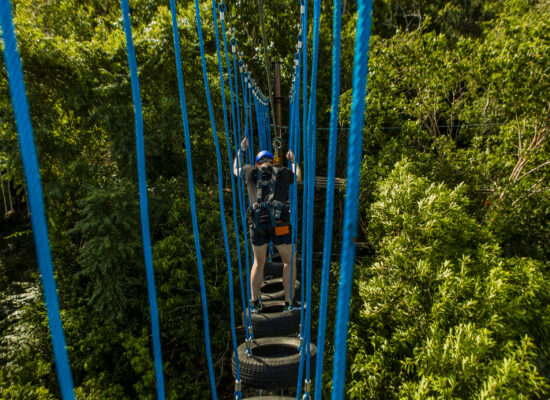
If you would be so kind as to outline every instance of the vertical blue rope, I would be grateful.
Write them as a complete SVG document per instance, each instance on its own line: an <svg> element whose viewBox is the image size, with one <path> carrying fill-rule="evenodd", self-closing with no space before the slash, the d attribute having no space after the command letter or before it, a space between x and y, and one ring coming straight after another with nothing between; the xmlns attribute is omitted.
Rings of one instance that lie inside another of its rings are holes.
<svg viewBox="0 0 550 400"><path fill-rule="evenodd" d="M331 113L329 141L326 197L325 218L325 226L323 256L323 264L321 286L317 349L316 371L315 384L315 393L318 400L322 399L322 383L324 352L327 312L329 276L332 245L333 217L334 191L334 186L338 125L340 86L340 63L341 41L341 0L334 0L333 28L332 81Z"/></svg>
<svg viewBox="0 0 550 400"><path fill-rule="evenodd" d="M228 264L230 264L229 248L227 236L227 231L225 222L225 218L223 196L223 178L221 166L221 154L217 134L214 114L207 75L204 47L200 14L200 8L198 0L195 0L195 6L198 32L201 56L201 60L204 84L207 100L212 131L216 150L218 174L218 188L221 218L223 235L224 235L224 244L226 248L226 256ZM215 3L213 2L214 11L213 11L216 36L216 45L219 52L219 41L217 33L217 19L215 11ZM216 393L214 391L214 398L217 398ZM215 387L215 382L212 382L212 386Z"/></svg>
<svg viewBox="0 0 550 400"><path fill-rule="evenodd" d="M12 102L17 129L20 149L27 185L33 235L36 249L38 265L42 282L55 362L62 398L68 400L74 400L73 381L60 314L60 310L53 270L53 265L48 236L48 232L43 200L42 188L29 108L23 76L23 72L19 55L17 49L17 43L13 23L11 5L8 0L0 0L0 21L4 46L4 59L6 66Z"/></svg>
<svg viewBox="0 0 550 400"><path fill-rule="evenodd" d="M258 135L259 149L260 151L266 149L263 128L261 124L259 104L257 97L253 93L253 101L257 126Z"/></svg>
<svg viewBox="0 0 550 400"><path fill-rule="evenodd" d="M252 105L252 95L251 78L249 74L248 79L247 90L248 102L248 108L249 128L250 126L249 133L249 145L252 159L254 159L254 128L253 124Z"/></svg>
<svg viewBox="0 0 550 400"><path fill-rule="evenodd" d="M308 198L308 236L307 241L309 245L307 271L308 276L307 297L307 318L306 341L307 345L306 352L307 357L306 370L306 379L310 381L310 345L309 347L311 332L311 300L312 266L313 235L314 207L316 159L316 98L319 40L319 30L321 6L321 0L314 0L313 34L312 69L311 77L308 122L308 133L310 144L310 173Z"/></svg>
<svg viewBox="0 0 550 400"><path fill-rule="evenodd" d="M174 40L175 54L180 100L180 105L182 112L182 118L184 130L184 136L186 151L186 156L188 184L190 195L190 201L194 239L198 270L201 289L201 294L203 317L207 357L209 367L210 379L213 394L215 397L215 388L211 357L208 314L206 295L204 288L204 278L201 252L196 209L196 204L191 153L190 132L188 122L188 116L183 81L182 67L179 42L179 35L177 27L176 9L175 0L170 0L170 4L172 16L172 23Z"/></svg>
<svg viewBox="0 0 550 400"><path fill-rule="evenodd" d="M243 91L243 103L244 109L243 116L245 120L245 136L247 139L249 144L248 159L248 163L252 165L253 154L252 144L251 137L252 139L251 129L249 126L248 89L247 90L248 80L248 74L249 73L245 72L241 75L241 79ZM247 287L248 301L252 300L251 299L250 272L250 261L248 258L247 269L246 281ZM249 322L249 326L251 326L251 319ZM243 193L245 193L244 186L243 188ZM250 202L250 199L247 201ZM249 255L252 256L252 254Z"/></svg>
<svg viewBox="0 0 550 400"><path fill-rule="evenodd" d="M248 161L249 164L252 164L251 160L252 152L253 152L251 138L250 140L249 129L248 106L248 102L247 77L248 73L244 72L241 76L241 80L243 92L243 116L245 120L244 129L244 134L247 139L249 144Z"/></svg>
<svg viewBox="0 0 550 400"><path fill-rule="evenodd" d="M349 319L349 308L352 286L353 271L355 256L355 241L357 229L358 204L361 162L367 76L368 72L369 44L372 21L371 17L372 5L372 0L358 0L358 16L356 32L352 101L350 129L348 139L348 152L346 198L345 199L340 279L338 293L335 328L335 349L333 369L333 381L332 400L344 400L344 391L346 368L347 334Z"/></svg>
<svg viewBox="0 0 550 400"><path fill-rule="evenodd" d="M233 284L233 278L230 252L225 219L222 181L219 179L219 196L221 215L222 228L224 236L224 244L225 248L228 273L229 294L230 304L230 315L233 347L236 366L236 379L240 382L240 373L235 324ZM217 8L214 0L212 0L212 9L219 71L220 79L220 85L226 141L230 172L232 169L232 154L230 140L230 135L225 95L225 85L223 75L223 62L220 50L220 44L217 17ZM237 250L240 255L240 249L236 210L236 203L234 181L234 174L230 173L230 177L233 205L233 214L235 234L237 243ZM219 178L221 178L221 157L219 157L218 168L218 172ZM225 5L221 3L219 8L223 16ZM221 22L224 32L224 40L225 38L225 30L223 18ZM236 391L235 396L240 395Z"/></svg>
<svg viewBox="0 0 550 400"><path fill-rule="evenodd" d="M272 146L272 137L269 119L270 108L269 107L269 103L266 103L264 107L264 119L266 127L267 127L268 143L269 149L271 153L273 151Z"/></svg>
<svg viewBox="0 0 550 400"><path fill-rule="evenodd" d="M302 301L301 318L301 331L300 336L305 340L305 324L306 326L304 307L304 291L306 286L304 269L307 264L306 244L307 232L307 203L309 171L309 153L308 155L309 143L307 133L307 78L307 1L300 0L301 9L303 10L302 17L302 58L301 63L303 71L302 74L303 78L302 97L302 111L303 115L302 120L303 125L302 132L304 139L303 145L304 159L304 174L305 178L303 187L302 224L302 252L301 275L301 297ZM305 352L301 352L301 356L297 387L297 398L298 400L302 389L303 367Z"/></svg>
<svg viewBox="0 0 550 400"><path fill-rule="evenodd" d="M145 156L144 145L142 108L136 58L133 43L128 0L121 0L121 6L123 17L123 22L126 38L127 56L129 65L134 106L138 173L142 232L149 301L150 305L151 322L157 393L159 399L165 399L162 357L159 322L156 294L151 244L149 224Z"/></svg>
<svg viewBox="0 0 550 400"><path fill-rule="evenodd" d="M232 78L231 66L228 49L225 25L224 21L222 19L222 27L224 43L224 47L230 91L232 116L233 138L236 157L238 154L238 147L241 145L237 138L237 127L235 102ZM239 280L240 284L242 305L244 317L245 333L246 338L249 338L247 317L244 286L243 281L241 252L238 225L238 218L236 213L237 207L234 192L234 186L233 189L233 214L236 234L237 250L239 274ZM237 182L237 188L239 200L239 215L243 221L242 208L241 187L241 181L238 177ZM243 233L245 240L244 242L245 252L247 252L247 237L246 226L243 224ZM241 165L240 156L237 162L237 167L240 171ZM231 46L236 47L236 40L233 41ZM235 77L236 75L236 64L234 59ZM230 164L231 172L233 166Z"/></svg>
<svg viewBox="0 0 550 400"><path fill-rule="evenodd" d="M313 207L315 190L314 186L315 182L316 142L316 97L317 77L319 34L320 8L320 0L315 0L314 4L312 62L309 106L306 137L308 141L308 176L307 183L308 187L307 194L307 222L306 257L307 289L306 302L307 306L305 324L305 354L306 380L310 381L310 345L311 323L311 292L312 270L313 225L314 219ZM305 398L309 398L309 394L306 390Z"/></svg>
<svg viewBox="0 0 550 400"><path fill-rule="evenodd" d="M244 191L244 184L241 179L238 179L239 193L239 205L244 237L245 260L247 275L250 269L249 246L247 235L247 225L245 209L245 205L246 199ZM242 139L241 128L240 107L239 102L239 70L237 69L235 51L232 50L233 56L233 61L235 73L235 95L237 124L238 130L237 134L238 138L235 142L235 154L238 154L238 147L240 144ZM246 339L249 340L248 324L246 312L247 308L245 300L245 294L242 277L242 271L240 271L240 278L242 298L243 307L245 315L245 329ZM239 170L241 169L243 160L239 157L237 160L237 165ZM237 42L233 37L232 42L232 47L236 46ZM248 287L249 283L247 283L248 294L246 295L248 300L250 295L250 291Z"/></svg>

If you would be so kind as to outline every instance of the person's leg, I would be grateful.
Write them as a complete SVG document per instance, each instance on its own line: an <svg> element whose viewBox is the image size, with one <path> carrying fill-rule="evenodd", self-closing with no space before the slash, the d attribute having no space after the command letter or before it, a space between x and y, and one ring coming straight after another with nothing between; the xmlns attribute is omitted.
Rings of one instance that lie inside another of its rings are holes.
<svg viewBox="0 0 550 400"><path fill-rule="evenodd" d="M296 282L296 254L292 257L292 244L280 244L275 246L282 258L284 264L283 271L283 284L285 292L285 301L290 303L290 292L291 280L290 276L291 272L291 259L293 262L292 273L293 275L292 282ZM294 291L294 284L293 289Z"/></svg>
<svg viewBox="0 0 550 400"><path fill-rule="evenodd" d="M258 300L258 295L262 281L263 277L263 273L266 257L267 243L262 245L253 245L254 262L252 267L250 279L251 289L251 298L254 302Z"/></svg>

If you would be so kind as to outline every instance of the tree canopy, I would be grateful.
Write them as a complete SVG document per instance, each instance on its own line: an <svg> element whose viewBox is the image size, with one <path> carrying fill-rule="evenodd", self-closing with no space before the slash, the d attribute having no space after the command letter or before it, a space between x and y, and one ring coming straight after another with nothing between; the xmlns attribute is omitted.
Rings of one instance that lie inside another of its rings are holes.
<svg viewBox="0 0 550 400"><path fill-rule="evenodd" d="M550 396L550 140L550 5L545 0L375 0L365 115L358 249L352 298L346 399L457 398L467 399L546 398ZM99 0L13 0L14 18L36 142L63 323L78 399L154 399L155 383L139 213L132 97L119 3ZM131 14L142 95L151 227L167 398L210 398L185 160L187 150L193 158L216 381L220 397L230 399L233 393L228 281L216 191L217 181L213 141L202 78L193 1L176 1L192 147L184 147L169 1L131 0ZM5 214L0 221L0 399L55 399L60 397L26 202L26 191L4 61L0 58L0 166ZM296 0L264 1L269 58L281 63L283 96L289 95L300 11ZM322 2L317 93L317 175L326 174L330 110L333 3ZM268 93L257 2L228 0L226 22L234 28L238 46L263 92ZM345 178L346 142L350 113L356 2L342 1L342 79L336 176ZM211 2L201 2L208 71L220 138L229 133L224 131ZM323 396L331 393L332 327L327 333ZM314 251L321 251L324 211L321 191L315 213ZM335 255L331 270L329 318L334 316L339 260ZM317 311L320 264L315 263L313 313ZM226 192L225 212L228 223L232 219L231 194ZM341 227L335 224L334 255L339 252ZM225 168L223 186L229 188L229 168ZM336 208L335 221L341 221L343 210ZM283 126L289 118L285 102Z"/></svg>

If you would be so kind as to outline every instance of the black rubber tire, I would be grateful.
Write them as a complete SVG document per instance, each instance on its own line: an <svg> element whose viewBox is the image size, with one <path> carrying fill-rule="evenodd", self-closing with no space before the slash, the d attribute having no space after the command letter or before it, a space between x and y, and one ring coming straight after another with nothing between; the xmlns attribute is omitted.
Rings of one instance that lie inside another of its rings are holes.
<svg viewBox="0 0 550 400"><path fill-rule="evenodd" d="M300 357L298 350L300 345L299 339L287 337L269 337L256 339L251 342L251 356L246 355L246 343L241 344L238 349L241 382L245 385L257 388L266 389L283 389L292 387L296 387L298 376ZM310 343L311 362L310 366L312 375L315 375L316 353L316 347L314 343ZM232 361L232 368L233 376L236 377L235 357L233 352Z"/></svg>
<svg viewBox="0 0 550 400"><path fill-rule="evenodd" d="M277 278L282 277L282 273L284 265L282 262L275 262L271 261L273 262L266 262L264 268L264 277L266 277Z"/></svg>
<svg viewBox="0 0 550 400"><path fill-rule="evenodd" d="M244 398L241 400L296 400L296 397L280 396L257 396L255 397L250 397Z"/></svg>
<svg viewBox="0 0 550 400"><path fill-rule="evenodd" d="M262 301L280 300L284 300L284 289L282 281L282 278L275 278L264 281L260 289L260 296ZM296 280L293 288L294 290L294 299L300 300L301 296L301 284L299 280Z"/></svg>
<svg viewBox="0 0 550 400"><path fill-rule="evenodd" d="M263 308L260 313L250 313L252 324L254 337L259 338L271 336L284 336L294 334L299 331L300 327L301 312L301 308L294 308L289 311L283 311L284 305L284 300L279 300L275 301L262 302ZM245 322L243 312L243 325Z"/></svg>

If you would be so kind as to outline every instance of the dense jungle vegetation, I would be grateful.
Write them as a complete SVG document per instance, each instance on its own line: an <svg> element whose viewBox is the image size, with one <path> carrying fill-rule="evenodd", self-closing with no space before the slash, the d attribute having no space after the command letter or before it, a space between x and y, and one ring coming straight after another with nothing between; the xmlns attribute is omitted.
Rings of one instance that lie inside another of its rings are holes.
<svg viewBox="0 0 550 400"><path fill-rule="evenodd" d="M550 384L550 3L546 0L374 0L362 171L359 244L351 308L346 395L348 399L461 399L550 398ZM39 159L63 321L78 400L152 399L156 396L147 293L140 230L132 97L120 7L115 0L13 0L15 20ZM210 397L184 152L192 151L217 385L221 398L230 399L233 389L227 272L221 231L213 143L202 80L194 7L190 0L178 1L178 21L193 148L184 147L168 0L132 0L132 20L143 101L151 225L166 387L168 399L204 399ZM0 168L5 192L9 181L14 210L0 217L0 399L58 399L59 392L25 195L25 185L3 58L0 79ZM264 1L270 59L281 61L283 93L289 95L299 16L299 2L292 0ZM230 0L226 17L263 92L267 93L257 2ZM342 28L342 88L337 176L344 178L355 36L356 2L344 0ZM318 127L329 126L331 83L332 2L322 2L317 115ZM210 1L201 2L210 80L220 137L225 136ZM338 266L340 227L336 223L329 317L334 317ZM317 175L326 175L328 131L318 131ZM317 190L315 243L322 243L325 195ZM330 395L332 328L328 330L323 396ZM317 311L320 262L316 262L313 312ZM227 194L225 207L228 226L232 227L231 196ZM229 168L226 160L224 187L229 186ZM341 221L341 208L334 219Z"/></svg>

